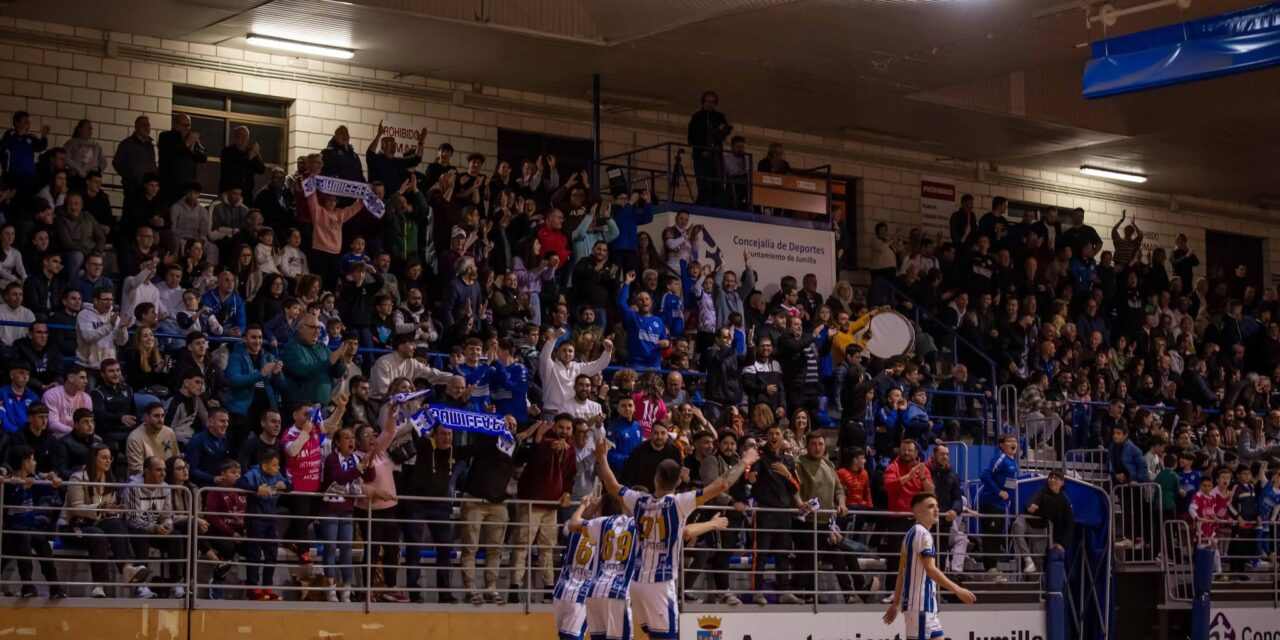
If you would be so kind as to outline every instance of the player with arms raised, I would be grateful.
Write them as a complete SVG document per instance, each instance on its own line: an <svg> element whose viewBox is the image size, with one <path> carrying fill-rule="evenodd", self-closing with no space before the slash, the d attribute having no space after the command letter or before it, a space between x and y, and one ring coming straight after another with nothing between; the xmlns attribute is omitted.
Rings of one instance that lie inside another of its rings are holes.
<svg viewBox="0 0 1280 640"><path fill-rule="evenodd" d="M585 609L587 635L593 640L634 640L633 629L630 615L629 588L636 564L635 521L630 515L620 515L597 517L584 521L582 515L591 508L580 507L565 525L570 534L570 546L576 538L591 546L577 548L580 554L582 548L595 549L595 575L580 590L586 594ZM684 540L689 541L711 531L727 529L728 521L723 515L717 514L711 520L688 525L684 530ZM560 640L573 640L565 630L565 625L560 625ZM573 615L566 615L569 628L577 628ZM587 503L596 499L588 495L583 502Z"/></svg>
<svg viewBox="0 0 1280 640"><path fill-rule="evenodd" d="M641 627L651 639L678 639L678 622L676 584L680 543L684 533L684 524L689 515L701 505L725 492L740 479L746 468L758 460L758 451L748 450L739 462L703 489L676 494L674 490L680 483L681 465L673 460L665 460L659 464L654 477L655 495L621 486L607 464L607 446L596 446L597 472L607 493L615 497L632 513L638 546L630 559L633 564L630 588L633 612Z"/></svg>
<svg viewBox="0 0 1280 640"><path fill-rule="evenodd" d="M900 610L905 614L906 630L903 640L928 640L946 637L937 618L938 607L937 587L941 586L952 592L964 603L973 604L977 596L953 582L937 567L935 550L930 530L938 522L938 505L936 497L930 493L920 493L912 497L911 507L916 523L907 533L903 541L893 601L883 618L886 625L894 623Z"/></svg>

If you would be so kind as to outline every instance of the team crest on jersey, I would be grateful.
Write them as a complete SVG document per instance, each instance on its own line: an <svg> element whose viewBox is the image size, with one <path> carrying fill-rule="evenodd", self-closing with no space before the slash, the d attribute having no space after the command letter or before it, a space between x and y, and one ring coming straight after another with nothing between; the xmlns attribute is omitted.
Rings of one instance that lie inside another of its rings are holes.
<svg viewBox="0 0 1280 640"><path fill-rule="evenodd" d="M721 618L714 616L704 616L698 618L698 623L699 629L696 635L697 640L722 640L723 636L723 631L719 629L721 622Z"/></svg>

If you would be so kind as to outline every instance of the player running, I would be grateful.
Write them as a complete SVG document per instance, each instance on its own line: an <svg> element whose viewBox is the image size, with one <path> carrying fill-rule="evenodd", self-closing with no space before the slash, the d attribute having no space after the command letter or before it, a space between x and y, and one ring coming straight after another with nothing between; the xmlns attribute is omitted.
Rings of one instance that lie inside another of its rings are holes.
<svg viewBox="0 0 1280 640"><path fill-rule="evenodd" d="M630 559L633 564L630 580L631 607L640 626L651 639L678 639L678 622L676 584L680 543L685 531L685 521L692 512L709 500L725 492L740 479L746 468L758 460L758 450L748 450L739 462L703 489L677 494L673 493L680 482L681 465L673 460L665 460L659 464L654 479L656 495L621 486L607 463L607 446L596 446L597 473L607 493L619 500L633 516L632 537L638 545ZM600 545L602 553L604 544L602 532Z"/></svg>
<svg viewBox="0 0 1280 640"><path fill-rule="evenodd" d="M938 505L936 497L930 493L920 493L912 497L911 507L916 523L907 533L903 541L893 601L883 618L886 625L893 624L900 610L905 613L906 631L903 640L927 640L946 637L937 616L938 608L937 587L941 586L952 592L964 603L971 604L976 601L976 595L951 581L936 565L936 555L930 530L938 522Z"/></svg>

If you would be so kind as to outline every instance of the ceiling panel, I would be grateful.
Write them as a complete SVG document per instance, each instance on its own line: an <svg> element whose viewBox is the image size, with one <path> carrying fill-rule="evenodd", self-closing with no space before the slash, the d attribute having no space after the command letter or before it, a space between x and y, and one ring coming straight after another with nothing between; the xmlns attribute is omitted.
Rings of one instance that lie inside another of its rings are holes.
<svg viewBox="0 0 1280 640"><path fill-rule="evenodd" d="M1152 173L1150 188L1243 199L1272 190L1279 128L1269 116L1280 109L1280 68L1092 101L1080 99L1080 76L1090 40L1250 6L1255 0L1194 0L1189 11L1170 6L1122 17L1115 28L1086 27L1083 4L1056 0L596 0L280 0L21 0L0 13L41 20L53 15L71 24L238 47L249 31L356 49L355 65L584 99L592 73L600 73L608 93L646 97L665 110L692 112L703 89L717 89L730 120L833 137L862 134L891 137L904 145L944 156L1069 171L1085 160L1123 160ZM1137 5L1143 0L1111 0L1119 7Z"/></svg>

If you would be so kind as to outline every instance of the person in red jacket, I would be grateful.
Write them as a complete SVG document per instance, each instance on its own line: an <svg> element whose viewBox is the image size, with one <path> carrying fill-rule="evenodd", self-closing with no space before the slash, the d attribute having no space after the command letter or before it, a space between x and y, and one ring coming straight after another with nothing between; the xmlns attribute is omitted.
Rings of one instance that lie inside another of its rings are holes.
<svg viewBox="0 0 1280 640"><path fill-rule="evenodd" d="M846 502L846 507L852 510L857 509L874 509L870 488L869 475L865 467L866 459L865 449L855 448L850 453L851 458L849 467L838 469L837 474L838 478L845 490Z"/></svg>
<svg viewBox="0 0 1280 640"><path fill-rule="evenodd" d="M541 551L538 555L538 570L541 574L543 587L550 590L555 584L551 551L557 543L557 507L569 507L573 483L577 470L575 450L569 439L572 433L573 417L565 412L556 415L553 422L540 425L531 444L527 444L517 451L516 464L526 464L518 482L517 497L524 501L539 501L537 505L517 504L515 547L511 555L513 595L518 595L525 582L525 561L531 540L536 535L536 543ZM543 595L543 601L550 602L551 598L549 593Z"/></svg>
<svg viewBox="0 0 1280 640"><path fill-rule="evenodd" d="M889 517L885 529L890 533L882 538L884 546L881 551L886 552L887 567L891 583L886 586L891 592L894 586L892 582L897 573L902 537L911 527L914 522L905 515L911 513L911 501L914 496L922 492L933 492L934 488L931 474L927 466L918 459L917 446L915 440L903 440L899 445L897 458L885 469L883 481L888 498L888 511L905 514L900 517Z"/></svg>
<svg viewBox="0 0 1280 640"><path fill-rule="evenodd" d="M223 490L214 489L206 493L203 508L203 517L208 523L211 535L209 542L215 557L207 558L219 562L214 569L210 584L217 585L222 583L232 568L228 563L238 553L243 556L245 551L243 540L245 533L244 515L246 510L246 497L244 493L233 489ZM234 460L227 460L222 463L216 482L217 487L233 487L240 478L242 470L240 464ZM218 587L210 587L209 594L210 599L220 599L222 594Z"/></svg>
<svg viewBox="0 0 1280 640"><path fill-rule="evenodd" d="M537 237L544 255L548 253L553 253L559 258L559 265L570 265L570 258L569 239L563 228L565 218L564 213L557 209L553 209L546 217L546 223L539 229Z"/></svg>

